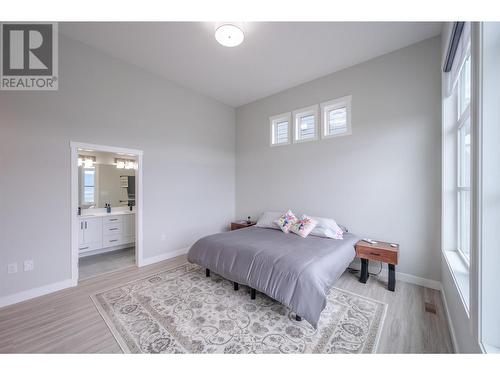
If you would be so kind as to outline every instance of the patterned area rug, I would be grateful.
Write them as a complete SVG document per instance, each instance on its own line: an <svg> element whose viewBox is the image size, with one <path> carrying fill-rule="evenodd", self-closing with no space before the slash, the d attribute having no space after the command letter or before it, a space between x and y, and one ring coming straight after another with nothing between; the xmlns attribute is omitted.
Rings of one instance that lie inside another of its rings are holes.
<svg viewBox="0 0 500 375"><path fill-rule="evenodd" d="M183 265L91 296L98 310L109 327L123 351L129 353L370 353L375 352L387 308L387 304L332 287L329 293L327 307L323 311L317 331L304 320L297 322L294 313L284 306L261 293L257 293L257 300L250 300L249 288L241 285L239 291L234 291L232 283L214 274L209 279L204 276L204 269L192 264Z"/></svg>

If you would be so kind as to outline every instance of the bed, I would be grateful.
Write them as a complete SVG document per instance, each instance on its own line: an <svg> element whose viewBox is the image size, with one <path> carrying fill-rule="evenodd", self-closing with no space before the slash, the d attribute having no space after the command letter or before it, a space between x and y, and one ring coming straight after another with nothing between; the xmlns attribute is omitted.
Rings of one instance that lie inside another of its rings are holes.
<svg viewBox="0 0 500 375"><path fill-rule="evenodd" d="M303 238L294 234L286 234L279 230L251 226L247 228L203 237L192 246L188 253L188 261L199 265L231 281L248 286L271 297L289 308L316 328L322 311L326 305L326 296L329 290L345 270L355 257L355 244L359 238L351 233L344 233L344 239L340 240L311 236Z"/></svg>

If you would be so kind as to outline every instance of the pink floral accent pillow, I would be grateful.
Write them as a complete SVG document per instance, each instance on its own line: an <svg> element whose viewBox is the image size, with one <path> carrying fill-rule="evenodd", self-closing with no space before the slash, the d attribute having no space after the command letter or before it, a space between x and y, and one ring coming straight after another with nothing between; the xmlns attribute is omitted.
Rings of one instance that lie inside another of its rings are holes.
<svg viewBox="0 0 500 375"><path fill-rule="evenodd" d="M291 225L292 226L297 220L297 218L290 209L288 211L279 217L275 222L280 228L284 233L289 233Z"/></svg>
<svg viewBox="0 0 500 375"><path fill-rule="evenodd" d="M306 238L316 226L318 222L310 217L303 215L301 220L298 220L293 223L290 229L290 231L304 238Z"/></svg>

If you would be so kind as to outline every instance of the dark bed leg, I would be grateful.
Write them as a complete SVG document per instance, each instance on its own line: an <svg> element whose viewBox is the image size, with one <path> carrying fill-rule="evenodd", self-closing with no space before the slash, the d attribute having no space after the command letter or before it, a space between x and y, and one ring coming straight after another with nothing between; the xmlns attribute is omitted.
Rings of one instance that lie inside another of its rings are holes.
<svg viewBox="0 0 500 375"><path fill-rule="evenodd" d="M300 316L296 314L295 320L300 322L301 320L302 322L302 317L300 317Z"/></svg>
<svg viewBox="0 0 500 375"><path fill-rule="evenodd" d="M210 277L210 271L207 267L206 272L206 277Z"/></svg>
<svg viewBox="0 0 500 375"><path fill-rule="evenodd" d="M251 291L251 299L254 300L256 299L256 290L252 288Z"/></svg>
<svg viewBox="0 0 500 375"><path fill-rule="evenodd" d="M234 282L233 285L235 291L238 291L239 290L239 286L238 283Z"/></svg>

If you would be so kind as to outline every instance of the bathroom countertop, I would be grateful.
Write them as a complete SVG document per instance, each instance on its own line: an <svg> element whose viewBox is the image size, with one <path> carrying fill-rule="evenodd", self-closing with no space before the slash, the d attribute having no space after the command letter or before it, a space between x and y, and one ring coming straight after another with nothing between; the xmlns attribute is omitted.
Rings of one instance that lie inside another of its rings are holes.
<svg viewBox="0 0 500 375"><path fill-rule="evenodd" d="M113 211L112 209L111 213L103 212L87 213L77 216L80 218L84 218L103 217L110 216L123 215L127 215L134 214L136 213L135 209L134 211L125 210L127 211Z"/></svg>

